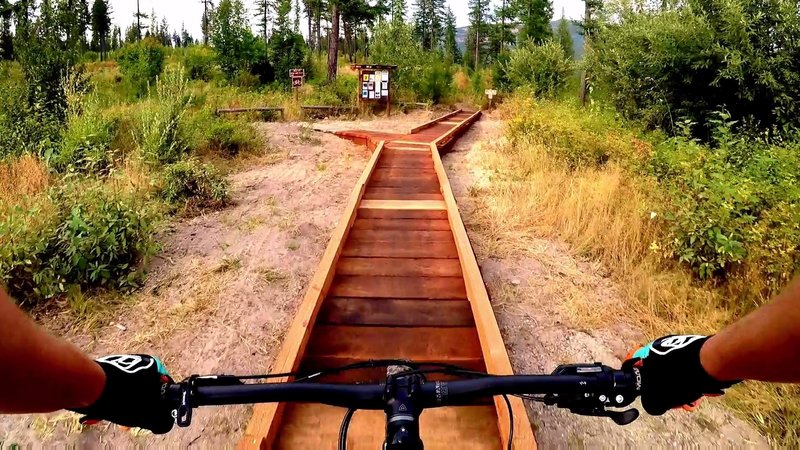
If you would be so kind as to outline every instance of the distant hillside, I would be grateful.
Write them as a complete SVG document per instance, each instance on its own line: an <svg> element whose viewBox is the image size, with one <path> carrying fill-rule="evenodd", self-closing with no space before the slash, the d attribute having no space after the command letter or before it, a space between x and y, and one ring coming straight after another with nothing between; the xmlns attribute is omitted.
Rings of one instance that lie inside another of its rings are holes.
<svg viewBox="0 0 800 450"><path fill-rule="evenodd" d="M570 21L568 23L573 42L576 57L579 58L583 55L583 37L579 32L579 27L574 22ZM456 40L461 51L464 52L466 48L467 35L468 31L468 27L457 28ZM551 27L555 34L558 24L558 20L551 21Z"/></svg>

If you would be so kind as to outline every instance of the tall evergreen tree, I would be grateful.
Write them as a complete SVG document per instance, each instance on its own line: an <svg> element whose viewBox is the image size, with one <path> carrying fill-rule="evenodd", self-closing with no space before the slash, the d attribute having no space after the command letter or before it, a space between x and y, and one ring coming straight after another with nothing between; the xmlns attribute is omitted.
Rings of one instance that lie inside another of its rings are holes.
<svg viewBox="0 0 800 450"><path fill-rule="evenodd" d="M511 4L511 0L502 0L496 6L494 12L494 23L493 27L490 47L495 54L505 50L509 45L513 45L516 41L514 30L514 25L516 21L515 12Z"/></svg>
<svg viewBox="0 0 800 450"><path fill-rule="evenodd" d="M13 36L12 32L13 26L13 19L14 5L11 4L9 0L0 0L0 60L10 60L14 58L13 43Z"/></svg>
<svg viewBox="0 0 800 450"><path fill-rule="evenodd" d="M300 15L301 13L300 0L295 0L294 5L294 30L296 33L300 33Z"/></svg>
<svg viewBox="0 0 800 450"><path fill-rule="evenodd" d="M203 7L203 15L201 21L201 27L203 38L203 44L208 46L211 27L211 17L214 10L214 4L212 0L200 0Z"/></svg>
<svg viewBox="0 0 800 450"><path fill-rule="evenodd" d="M414 36L424 50L433 50L439 48L442 38L444 22L444 0L416 0L416 5L413 17L414 29Z"/></svg>
<svg viewBox="0 0 800 450"><path fill-rule="evenodd" d="M110 9L107 0L94 0L91 13L91 24L93 36L92 41L92 45L100 54L101 61L105 60L108 50L108 46L109 36L111 32L111 24Z"/></svg>
<svg viewBox="0 0 800 450"><path fill-rule="evenodd" d="M54 5L50 2L47 3L53 7L59 35L64 37L63 45L71 49L86 50L88 46L86 35L90 22L87 0L60 0Z"/></svg>
<svg viewBox="0 0 800 450"><path fill-rule="evenodd" d="M473 63L475 70L479 69L482 63L481 55L485 54L488 41L490 17L489 16L489 0L469 0L468 4L469 8L469 18L470 22L467 43L467 56L464 58Z"/></svg>
<svg viewBox="0 0 800 450"><path fill-rule="evenodd" d="M515 9L517 17L522 26L520 32L520 39L529 39L536 43L540 43L552 37L552 31L550 23L553 16L553 9L552 0L514 0L513 8Z"/></svg>
<svg viewBox="0 0 800 450"><path fill-rule="evenodd" d="M457 37L456 18L451 8L449 6L445 15L445 23L444 40L443 44L445 56L450 63L461 63L461 53L457 41Z"/></svg>
<svg viewBox="0 0 800 450"><path fill-rule="evenodd" d="M255 12L256 26L262 39L266 42L269 37L269 33L270 25L273 19L272 12L280 8L280 4L276 5L274 0L256 0L255 5Z"/></svg>
<svg viewBox="0 0 800 450"><path fill-rule="evenodd" d="M570 58L574 58L574 45L571 34L569 25L562 7L562 15L560 21L559 19L556 35L557 40L567 56Z"/></svg>
<svg viewBox="0 0 800 450"><path fill-rule="evenodd" d="M119 26L114 26L111 34L111 38L110 51L116 51L121 47L122 43L121 30Z"/></svg>
<svg viewBox="0 0 800 450"><path fill-rule="evenodd" d="M143 36L142 30L147 29L147 25L143 25L142 22L143 19L147 19L150 17L146 14L141 12L140 7L140 2L141 1L137 0L137 6L136 13L134 13L135 24L137 40L142 40Z"/></svg>
<svg viewBox="0 0 800 450"><path fill-rule="evenodd" d="M404 22L406 14L407 9L406 8L406 4L405 0L391 0L391 15L392 21L400 22Z"/></svg>
<svg viewBox="0 0 800 450"><path fill-rule="evenodd" d="M185 28L185 24L182 23L181 38L181 42L183 47L187 47L190 45L194 44L194 39L188 32Z"/></svg>

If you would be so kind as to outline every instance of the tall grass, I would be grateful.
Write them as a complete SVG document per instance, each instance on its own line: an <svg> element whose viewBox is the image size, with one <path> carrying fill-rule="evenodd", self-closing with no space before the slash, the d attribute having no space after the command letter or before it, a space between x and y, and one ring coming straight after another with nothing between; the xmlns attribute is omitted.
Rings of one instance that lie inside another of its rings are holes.
<svg viewBox="0 0 800 450"><path fill-rule="evenodd" d="M538 103L530 99L516 98L501 109L500 114L509 119L504 139L496 141L489 150L481 153L481 164L489 173L487 181L472 190L478 192L477 224L489 235L489 252L499 256L524 250L530 237L550 237L568 242L575 251L602 262L619 286L623 301L616 311L580 307L571 316L587 324L596 323L596 315L624 317L642 327L644 332L653 337L669 333L713 333L765 300L749 297L742 283L716 283L699 281L679 264L666 259L657 246L668 231L660 217L666 194L655 180L642 170L652 151L652 145L609 114L599 110L582 110L558 101ZM795 430L800 426L800 387L746 383L732 390L724 399L732 408L764 432L776 445L797 446L800 442Z"/></svg>

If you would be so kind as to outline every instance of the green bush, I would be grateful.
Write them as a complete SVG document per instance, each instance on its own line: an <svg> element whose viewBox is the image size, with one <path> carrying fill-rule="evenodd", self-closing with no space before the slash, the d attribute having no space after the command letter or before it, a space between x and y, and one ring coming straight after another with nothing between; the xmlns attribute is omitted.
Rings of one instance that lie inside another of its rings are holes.
<svg viewBox="0 0 800 450"><path fill-rule="evenodd" d="M214 49L207 47L198 45L189 47L185 50L184 65L186 77L191 80L196 80L209 81L213 78L216 65L216 60L217 56Z"/></svg>
<svg viewBox="0 0 800 450"><path fill-rule="evenodd" d="M249 123L221 118L216 116L210 108L204 108L185 117L181 125L181 135L184 142L195 152L206 153L214 153L226 157L233 157L258 145L258 137L254 129Z"/></svg>
<svg viewBox="0 0 800 450"><path fill-rule="evenodd" d="M158 216L154 210L133 195L113 192L100 185L89 187L82 185L58 185L47 197L28 210L17 208L0 216L0 278L14 297L26 303L32 304L65 294L71 287L90 288L116 288L126 290L136 287L141 278L140 262L155 253L154 224Z"/></svg>
<svg viewBox="0 0 800 450"><path fill-rule="evenodd" d="M656 146L651 165L669 200L664 216L670 232L664 242L664 252L688 265L700 278L726 277L744 264L762 275L772 291L786 284L794 272L800 269L800 149L799 144L779 145L760 140L746 139L730 133L730 122L716 121L715 138L718 148L710 148L686 137L676 137Z"/></svg>
<svg viewBox="0 0 800 450"><path fill-rule="evenodd" d="M131 44L127 44L116 53L116 57L123 75L137 95L142 95L148 91L149 87L163 71L165 63L165 59L166 53L165 49L156 39L148 37L140 41Z"/></svg>
<svg viewBox="0 0 800 450"><path fill-rule="evenodd" d="M592 43L592 51L588 56L599 83L626 117L645 120L649 126L657 126L674 133L680 132L676 125L685 118L698 124L693 130L695 136L707 141L711 134L710 121L719 110L726 109L740 127L779 132L786 128L798 128L800 122L800 65L800 18L795 0L775 0L766 3L760 0L689 0L685 6L661 11L623 9L614 13L615 19L599 29Z"/></svg>
<svg viewBox="0 0 800 450"><path fill-rule="evenodd" d="M567 81L573 70L572 62L558 43L553 41L547 41L540 45L528 42L512 50L508 56L508 60L504 66L505 78L511 88L519 88L523 87L531 89L534 95L538 97L547 97L555 95L566 86Z"/></svg>
<svg viewBox="0 0 800 450"><path fill-rule="evenodd" d="M453 84L453 71L449 64L444 63L434 60L427 64L420 77L415 84L415 89L418 96L418 100L439 103L451 93Z"/></svg>
<svg viewBox="0 0 800 450"><path fill-rule="evenodd" d="M359 85L359 81L357 75L339 74L333 82L324 82L317 86L311 94L306 100L306 103L314 105L349 106L354 106L357 98L357 89Z"/></svg>
<svg viewBox="0 0 800 450"><path fill-rule="evenodd" d="M200 209L224 207L229 202L228 183L211 165L204 165L195 159L188 159L179 161L165 167L163 174L163 185L162 194L163 198L185 212L193 212Z"/></svg>
<svg viewBox="0 0 800 450"><path fill-rule="evenodd" d="M70 105L68 109L67 123L61 135L61 141L57 151L46 154L45 158L52 167L60 172L78 172L92 174L107 174L112 166L114 155L111 151L111 144L115 137L118 127L117 121L104 113L96 96L85 99L78 95L68 96Z"/></svg>
<svg viewBox="0 0 800 450"><path fill-rule="evenodd" d="M43 155L57 146L62 125L56 116L35 105L31 106L28 102L27 84L22 80L22 75L11 69L9 63L2 63L0 74L0 131L0 157L11 155L17 155L27 152Z"/></svg>
<svg viewBox="0 0 800 450"><path fill-rule="evenodd" d="M192 99L186 80L181 70L167 70L156 84L155 94L143 108L140 114L138 127L134 132L134 138L140 154L147 162L155 164L165 164L177 161L185 152L187 148L180 135L180 124Z"/></svg>
<svg viewBox="0 0 800 450"><path fill-rule="evenodd" d="M296 68L305 68L307 47L302 35L291 31L276 32L270 37L268 47L269 60L271 61L273 73L273 78L277 82L285 87L290 87L290 80L288 76L289 70ZM310 70L308 70L308 75L310 76Z"/></svg>

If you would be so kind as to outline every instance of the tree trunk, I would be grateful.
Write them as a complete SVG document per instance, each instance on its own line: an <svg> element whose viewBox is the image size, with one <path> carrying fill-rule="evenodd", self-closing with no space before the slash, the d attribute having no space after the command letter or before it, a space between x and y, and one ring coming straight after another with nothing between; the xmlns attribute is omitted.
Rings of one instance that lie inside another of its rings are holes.
<svg viewBox="0 0 800 450"><path fill-rule="evenodd" d="M589 75L586 69L584 68L581 73L580 96L581 105L585 107L588 101L588 79ZM590 0L585 0L585 11L584 20L587 25L591 21L591 13ZM585 34L584 41L584 54L587 54L590 44L591 37L589 32Z"/></svg>
<svg viewBox="0 0 800 450"><path fill-rule="evenodd" d="M316 27L316 38L315 43L317 54L321 55L322 50L321 45L321 1L317 1Z"/></svg>
<svg viewBox="0 0 800 450"><path fill-rule="evenodd" d="M314 48L313 37L314 37L312 27L312 14L310 10L310 8L308 8L307 12L306 10L307 16L308 39L308 43L309 49L313 49ZM311 6L307 3L306 2L307 6Z"/></svg>
<svg viewBox="0 0 800 450"><path fill-rule="evenodd" d="M339 6L334 0L331 7L331 28L328 45L328 80L332 81L336 79L338 67L338 57L340 17Z"/></svg>

